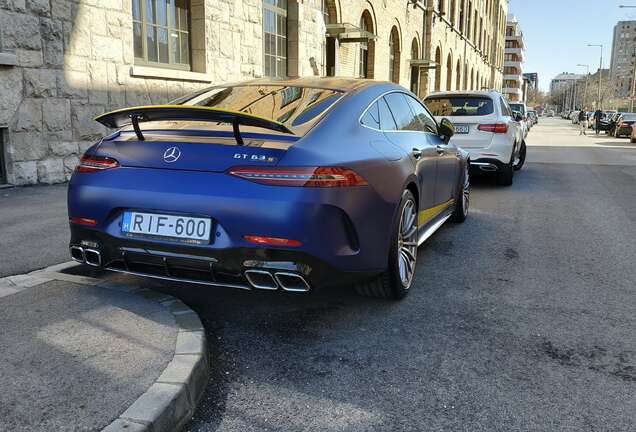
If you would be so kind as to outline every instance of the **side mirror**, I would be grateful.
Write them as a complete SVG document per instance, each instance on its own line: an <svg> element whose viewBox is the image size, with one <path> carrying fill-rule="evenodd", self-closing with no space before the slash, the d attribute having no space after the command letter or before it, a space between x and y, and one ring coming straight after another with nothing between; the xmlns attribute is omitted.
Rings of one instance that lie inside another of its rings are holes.
<svg viewBox="0 0 636 432"><path fill-rule="evenodd" d="M450 139L455 133L455 129L452 123L447 118L443 118L440 122L438 130L440 138L445 142L443 143L449 143Z"/></svg>
<svg viewBox="0 0 636 432"><path fill-rule="evenodd" d="M513 111L513 119L518 122L521 122L523 120L523 116L520 112L516 111Z"/></svg>

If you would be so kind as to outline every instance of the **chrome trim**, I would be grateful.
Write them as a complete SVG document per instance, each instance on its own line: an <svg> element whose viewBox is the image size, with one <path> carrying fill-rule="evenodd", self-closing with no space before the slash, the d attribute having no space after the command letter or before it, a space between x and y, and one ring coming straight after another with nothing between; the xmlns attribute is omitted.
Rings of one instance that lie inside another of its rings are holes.
<svg viewBox="0 0 636 432"><path fill-rule="evenodd" d="M252 289L248 286L241 285L235 284L226 284L214 282L202 281L194 280L183 278L179 278L164 276L155 275L146 273L118 269L107 267L105 269L113 272L122 273L136 276L145 277L176 282L181 282L186 283L220 287L233 288L248 290Z"/></svg>
<svg viewBox="0 0 636 432"><path fill-rule="evenodd" d="M101 267L102 262L101 258L101 254L99 250L85 248L84 251L85 263L88 265L95 267ZM97 255L97 263L93 263L88 261L88 259L86 255L87 252L94 253Z"/></svg>
<svg viewBox="0 0 636 432"><path fill-rule="evenodd" d="M419 246L432 235L435 231L441 227L446 220L451 216L454 210L454 206L449 209L446 214L440 219L432 225L419 234L418 242L418 246Z"/></svg>
<svg viewBox="0 0 636 432"><path fill-rule="evenodd" d="M481 162L472 162L471 160L470 165L473 166L478 167L480 170L490 172L497 171L498 169L497 165L491 163Z"/></svg>
<svg viewBox="0 0 636 432"><path fill-rule="evenodd" d="M266 261L250 260L246 260L242 263L244 267L267 269L296 272L301 273L308 276L312 269L309 265L305 264L288 261Z"/></svg>
<svg viewBox="0 0 636 432"><path fill-rule="evenodd" d="M84 249L82 247L78 246L70 246L69 249L70 254L72 259L73 260L80 263L84 263L86 262L85 259ZM74 257L72 252L74 249L79 250L82 256L82 260L80 260Z"/></svg>
<svg viewBox="0 0 636 432"><path fill-rule="evenodd" d="M271 273L266 271L260 270L245 270L244 274L249 283L255 288L259 289L274 290L278 290L278 284L274 277ZM263 274L269 276L273 285L274 286L268 286L255 283L251 278L251 274Z"/></svg>
<svg viewBox="0 0 636 432"><path fill-rule="evenodd" d="M432 132L404 130L385 130L373 128L363 124L361 120L362 118L370 108L370 106L386 95L392 93L401 93L413 97L413 94L399 89L392 89L381 94L372 100L363 111L359 117L358 122L361 126L374 131L379 132L385 133L390 132L416 132L425 134L429 134L434 136L438 136L437 134ZM416 97L414 98L424 107L427 112L435 122L438 129L439 129L439 124L435 118L422 101L421 101Z"/></svg>
<svg viewBox="0 0 636 432"><path fill-rule="evenodd" d="M283 290L291 292L306 292L310 290L310 287L306 280L300 275L295 273L283 272L276 272L274 275L276 281ZM307 289L297 288L288 288L280 281L279 276L294 277L301 280L305 285Z"/></svg>
<svg viewBox="0 0 636 432"><path fill-rule="evenodd" d="M153 256L166 257L180 258L189 259L193 259L212 262L218 262L218 260L214 258L210 257L186 254L177 253L147 249L140 248L124 247L120 247L119 250L127 252L137 253L149 255Z"/></svg>

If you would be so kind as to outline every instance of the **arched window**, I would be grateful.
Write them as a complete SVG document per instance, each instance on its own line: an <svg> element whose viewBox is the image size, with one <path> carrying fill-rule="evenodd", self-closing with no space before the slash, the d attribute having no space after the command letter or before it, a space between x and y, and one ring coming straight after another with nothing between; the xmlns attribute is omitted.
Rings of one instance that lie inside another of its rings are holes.
<svg viewBox="0 0 636 432"><path fill-rule="evenodd" d="M419 86L419 66L411 66L410 75L410 89L413 93L418 94ZM411 59L416 61L419 57L419 46L417 38L413 38L411 46Z"/></svg>
<svg viewBox="0 0 636 432"><path fill-rule="evenodd" d="M481 90L480 77L479 72L478 70L476 74L475 87L476 85L475 90Z"/></svg>
<svg viewBox="0 0 636 432"><path fill-rule="evenodd" d="M390 33L389 42L389 80L395 83L399 83L400 69L400 47L399 34L396 26L393 26Z"/></svg>
<svg viewBox="0 0 636 432"><path fill-rule="evenodd" d="M461 61L459 58L456 65L456 82L455 89L457 90L461 90Z"/></svg>
<svg viewBox="0 0 636 432"><path fill-rule="evenodd" d="M456 0L451 0L450 11L450 20L453 26L457 25L456 24Z"/></svg>
<svg viewBox="0 0 636 432"><path fill-rule="evenodd" d="M440 91L441 89L441 51L439 47L437 47L435 55L435 79L434 90L436 91Z"/></svg>
<svg viewBox="0 0 636 432"><path fill-rule="evenodd" d="M358 69L358 76L366 78L374 78L374 54L375 40L370 40L365 42L360 42L359 64ZM360 23L360 28L368 33L375 34L375 30L373 26L373 21L371 15L368 10L364 10L361 16Z"/></svg>
<svg viewBox="0 0 636 432"><path fill-rule="evenodd" d="M452 88L452 61L451 54L449 54L447 58L446 67L447 68L446 75L446 90L451 92Z"/></svg>
<svg viewBox="0 0 636 432"><path fill-rule="evenodd" d="M473 90L475 89L475 82L474 77L475 79L474 72L474 68L471 68L470 81L470 89Z"/></svg>
<svg viewBox="0 0 636 432"><path fill-rule="evenodd" d="M469 89L468 84L469 71L468 67L468 63L465 63L464 70L463 89L465 89L465 90Z"/></svg>

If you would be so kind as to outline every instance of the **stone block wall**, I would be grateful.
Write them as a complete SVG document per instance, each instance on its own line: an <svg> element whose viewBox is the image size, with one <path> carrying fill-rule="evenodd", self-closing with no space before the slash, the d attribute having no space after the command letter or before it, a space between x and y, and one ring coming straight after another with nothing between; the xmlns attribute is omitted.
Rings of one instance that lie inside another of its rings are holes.
<svg viewBox="0 0 636 432"><path fill-rule="evenodd" d="M131 0L0 0L0 128L5 128L5 156L9 183L17 184L56 183L68 180L81 154L107 131L93 120L95 116L120 107L162 103L207 86L262 76L262 0L192 0L191 42L193 72L138 66L134 61ZM319 23L321 0L313 0L300 3L303 18L298 29L301 43L299 65L303 74L314 75L309 58L318 59L318 68L322 69L320 36L324 35L324 22Z"/></svg>

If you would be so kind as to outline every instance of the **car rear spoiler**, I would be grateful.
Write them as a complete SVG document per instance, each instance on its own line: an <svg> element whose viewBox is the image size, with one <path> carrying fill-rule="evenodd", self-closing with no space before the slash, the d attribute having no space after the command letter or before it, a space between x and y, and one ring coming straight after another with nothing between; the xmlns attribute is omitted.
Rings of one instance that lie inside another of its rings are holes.
<svg viewBox="0 0 636 432"><path fill-rule="evenodd" d="M294 134L289 128L280 122L247 113L208 107L183 105L156 105L154 106L140 106L116 110L97 116L94 120L109 128L117 128L132 124L137 138L141 141L146 140L139 126L140 122L171 120L200 121L231 123L233 127L234 135L238 144L243 145L243 140L240 134L239 125L259 127L289 134Z"/></svg>

